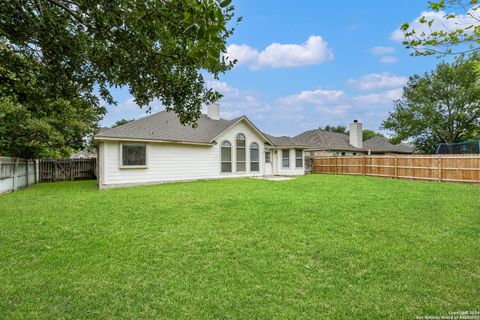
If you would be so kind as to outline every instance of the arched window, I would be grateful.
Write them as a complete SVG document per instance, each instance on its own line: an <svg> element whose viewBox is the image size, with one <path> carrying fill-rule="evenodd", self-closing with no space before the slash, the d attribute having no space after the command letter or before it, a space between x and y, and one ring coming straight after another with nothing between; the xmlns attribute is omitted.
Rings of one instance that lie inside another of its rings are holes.
<svg viewBox="0 0 480 320"><path fill-rule="evenodd" d="M245 135L244 135L240 133L236 136L236 171L238 172L242 172L246 171L246 142Z"/></svg>
<svg viewBox="0 0 480 320"><path fill-rule="evenodd" d="M259 149L258 144L254 142L250 146L250 171L259 171Z"/></svg>
<svg viewBox="0 0 480 320"><path fill-rule="evenodd" d="M231 146L230 142L226 141L223 141L221 145L221 172L232 172L232 155Z"/></svg>

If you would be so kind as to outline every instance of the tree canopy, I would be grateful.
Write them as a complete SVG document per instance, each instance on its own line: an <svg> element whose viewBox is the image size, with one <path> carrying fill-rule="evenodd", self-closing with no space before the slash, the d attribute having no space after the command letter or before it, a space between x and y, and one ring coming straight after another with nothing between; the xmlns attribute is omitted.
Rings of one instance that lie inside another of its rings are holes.
<svg viewBox="0 0 480 320"><path fill-rule="evenodd" d="M480 50L480 6L477 0L437 0L428 3L430 9L437 14L428 16L424 15L418 19L419 25L413 26L408 23L404 23L400 28L404 35L403 44L408 48L413 49L413 55L432 55L459 54L478 51Z"/></svg>
<svg viewBox="0 0 480 320"><path fill-rule="evenodd" d="M333 132L340 133L344 133L344 135L347 131L346 127L345 126L337 125L339 126L329 125L328 124L323 127L319 127L320 130Z"/></svg>
<svg viewBox="0 0 480 320"><path fill-rule="evenodd" d="M232 68L234 61L229 61L224 55L226 51L226 39L233 33L233 28L229 26L234 10L230 0L205 0L147 1L125 0L100 1L82 0L10 0L0 2L0 41L2 53L1 68L2 75L7 81L0 83L2 94L2 108L0 129L3 148L1 152L13 152L14 144L26 144L18 146L16 152L28 145L29 136L25 135L9 142L5 132L24 132L21 124L6 116L28 119L32 117L44 123L78 121L77 117L83 117L87 131L93 131L100 116L104 111L95 95L99 95L106 103L116 104L110 92L112 87L128 87L139 107L147 107L156 98L167 108L177 113L182 123L194 125L201 113L201 106L215 101L222 97L220 93L207 87L204 79L205 73L215 78ZM69 133L62 129L66 139L63 143L50 141L55 135L36 135L42 145L51 147L50 154L63 153L77 145L69 145ZM32 156L45 154L45 149L23 154L14 153L10 155ZM41 103L36 104L33 95L41 95ZM19 81L23 77L28 78L26 84ZM30 93L23 96L25 89Z"/></svg>
<svg viewBox="0 0 480 320"><path fill-rule="evenodd" d="M479 59L477 53L467 58L461 56L452 63L440 63L433 72L412 76L404 88L402 98L395 102L395 108L389 115L388 119L383 122L383 128L390 130L394 133L394 141L398 142L402 140L411 139L417 150L429 153L434 152L437 143L454 143L468 140L478 134L480 126L480 90L474 69Z"/></svg>
<svg viewBox="0 0 480 320"><path fill-rule="evenodd" d="M126 124L135 120L136 119L125 119L123 118L119 120L114 123L111 127L112 128L113 128Z"/></svg>
<svg viewBox="0 0 480 320"><path fill-rule="evenodd" d="M377 136L384 137L384 135L380 133L373 131L375 130L366 129L362 131L363 141L365 141Z"/></svg>
<svg viewBox="0 0 480 320"><path fill-rule="evenodd" d="M6 156L18 156L28 158L51 157L67 157L76 150L82 149L84 145L84 137L90 133L105 113L105 108L101 107L96 96L83 90L79 85L64 78L60 86L57 81L53 83L43 76L45 66L35 61L29 60L20 55L13 52L0 43L0 154Z"/></svg>

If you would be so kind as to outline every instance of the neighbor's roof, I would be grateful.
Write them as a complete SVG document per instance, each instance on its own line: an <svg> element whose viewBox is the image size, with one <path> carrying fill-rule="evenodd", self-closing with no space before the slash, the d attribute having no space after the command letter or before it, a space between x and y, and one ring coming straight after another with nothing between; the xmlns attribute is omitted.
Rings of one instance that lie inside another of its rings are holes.
<svg viewBox="0 0 480 320"><path fill-rule="evenodd" d="M294 141L295 140L308 146L309 149L314 150L333 150L356 151L362 151L362 149L357 148L349 144L349 136L345 134L316 129L307 131L294 137Z"/></svg>
<svg viewBox="0 0 480 320"><path fill-rule="evenodd" d="M275 146L282 147L293 147L304 148L308 148L308 145L305 144L290 137L284 136L277 137L269 135L264 133L264 135L268 137L268 138Z"/></svg>
<svg viewBox="0 0 480 320"><path fill-rule="evenodd" d="M96 154L95 153L83 150L79 152L71 155L70 158L70 159L87 158L96 158Z"/></svg>
<svg viewBox="0 0 480 320"><path fill-rule="evenodd" d="M408 153L412 153L413 149L411 145L402 143L395 145L390 143L385 137L380 136L376 136L368 140L364 141L363 145L363 149L367 150L371 150L371 152L381 152Z"/></svg>
<svg viewBox="0 0 480 320"><path fill-rule="evenodd" d="M349 143L349 136L346 134L320 130L320 129L307 131L293 138L294 140L307 145L309 150L329 150L352 151L359 151L368 152L369 150L372 152L412 153L413 149L411 145L403 143L395 145L389 143L385 137L377 136L363 142L363 148L356 148Z"/></svg>
<svg viewBox="0 0 480 320"><path fill-rule="evenodd" d="M271 142L268 137L256 128L254 124L247 118L243 116L230 120L222 119L218 120L214 120L202 114L197 121L197 127L194 128L188 125L182 125L179 120L177 115L173 112L162 111L117 127L105 130L101 130L95 135L95 139L116 139L153 140L183 143L213 144L216 137L236 123L241 120L246 120L261 136L262 134L267 142Z"/></svg>

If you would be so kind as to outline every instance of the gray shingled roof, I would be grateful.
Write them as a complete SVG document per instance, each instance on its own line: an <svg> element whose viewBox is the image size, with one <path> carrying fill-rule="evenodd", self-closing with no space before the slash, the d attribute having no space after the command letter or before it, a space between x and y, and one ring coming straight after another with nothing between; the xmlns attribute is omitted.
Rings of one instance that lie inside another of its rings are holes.
<svg viewBox="0 0 480 320"><path fill-rule="evenodd" d="M410 145L402 143L395 145L389 143L387 139L383 137L377 136L363 142L363 148L357 148L349 144L349 136L346 134L332 132L316 129L314 130L307 131L293 138L295 140L308 146L308 149L313 150L329 150L352 151L361 151L368 152L369 150L372 152L412 153L413 149Z"/></svg>
<svg viewBox="0 0 480 320"><path fill-rule="evenodd" d="M240 119L244 118L249 121L246 117L241 117L231 120L219 119L221 120L214 120L205 115L201 115L197 123L197 127L193 128L187 125L182 125L174 112L169 112L163 111L151 115L114 128L108 129L103 128L96 133L95 138L135 139L144 140L154 140L178 142L200 143L211 144L218 135L231 126ZM275 137L262 133L274 146L291 146L306 147L288 137ZM251 124L258 130L253 123Z"/></svg>
<svg viewBox="0 0 480 320"><path fill-rule="evenodd" d="M264 133L264 134L275 146L282 147L293 147L306 148L309 146L305 144L290 137L284 136L277 137L269 135Z"/></svg>
<svg viewBox="0 0 480 320"><path fill-rule="evenodd" d="M379 152L408 153L412 153L413 149L410 145L402 143L395 145L391 144L385 137L377 136L365 141L363 144L363 149L367 150L371 150L371 152Z"/></svg>
<svg viewBox="0 0 480 320"><path fill-rule="evenodd" d="M103 130L95 135L95 138L116 138L148 140L156 140L178 142L203 143L209 144L218 135L241 118L237 118L232 120L219 119L221 120L214 120L205 115L201 115L197 123L197 127L193 128L188 125L182 125L174 112L170 112L162 111L126 124L113 128L107 130Z"/></svg>
<svg viewBox="0 0 480 320"><path fill-rule="evenodd" d="M174 112L170 112L162 111L126 124L110 129L101 128L94 137L99 139L104 138L151 140L211 144L216 137L243 117L241 117L231 120L219 119L221 120L214 120L205 115L201 115L197 123L197 127L193 128L187 125L182 125ZM317 129L305 132L293 138L285 136L277 137L262 133L274 146L283 147L290 147L307 148L313 150L368 151L369 149L373 152L388 152L411 153L413 148L406 144L392 145L384 137L375 137L364 142L364 149L356 148L349 144L349 135L321 130Z"/></svg>
<svg viewBox="0 0 480 320"><path fill-rule="evenodd" d="M332 150L355 151L361 151L362 149L357 148L349 144L349 136L345 134L316 129L307 131L294 137L294 141L295 140L308 146L312 150Z"/></svg>

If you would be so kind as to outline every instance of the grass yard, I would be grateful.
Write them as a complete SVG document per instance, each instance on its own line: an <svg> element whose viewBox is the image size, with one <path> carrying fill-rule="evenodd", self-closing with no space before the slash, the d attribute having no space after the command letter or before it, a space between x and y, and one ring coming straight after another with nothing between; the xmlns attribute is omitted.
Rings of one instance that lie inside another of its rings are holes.
<svg viewBox="0 0 480 320"><path fill-rule="evenodd" d="M454 311L480 311L480 186L407 181L374 178L325 175L311 175L288 181L273 181L246 179L167 184L155 186L98 191L93 181L42 184L0 197L0 317L8 319L118 319L164 318L187 319L239 318L324 319L413 319L417 316L444 315Z"/></svg>

